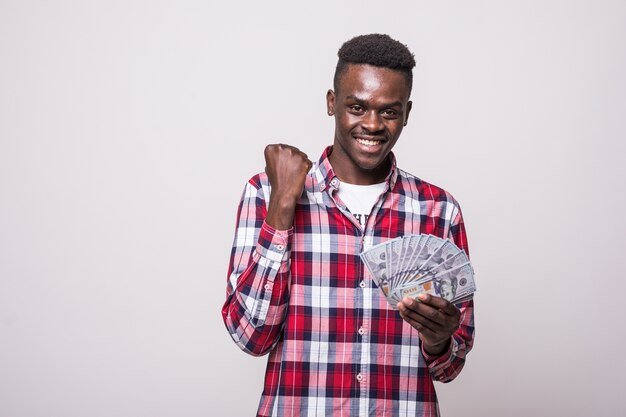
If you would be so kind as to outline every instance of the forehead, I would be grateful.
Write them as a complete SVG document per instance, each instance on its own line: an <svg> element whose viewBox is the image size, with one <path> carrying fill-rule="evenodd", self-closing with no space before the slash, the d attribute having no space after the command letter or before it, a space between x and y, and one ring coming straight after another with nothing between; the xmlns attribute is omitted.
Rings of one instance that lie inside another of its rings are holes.
<svg viewBox="0 0 626 417"><path fill-rule="evenodd" d="M406 102L409 97L408 83L404 74L395 70L364 64L349 64L344 73L340 78L337 93L344 99L349 96L353 96L366 101L371 101L392 102L397 101Z"/></svg>

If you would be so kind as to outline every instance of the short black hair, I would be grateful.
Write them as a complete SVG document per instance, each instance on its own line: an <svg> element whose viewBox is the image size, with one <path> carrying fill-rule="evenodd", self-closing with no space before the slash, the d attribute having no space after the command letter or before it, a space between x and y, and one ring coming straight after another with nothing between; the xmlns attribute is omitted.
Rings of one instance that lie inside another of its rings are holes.
<svg viewBox="0 0 626 417"><path fill-rule="evenodd" d="M338 51L338 61L335 72L334 79L334 88L337 92L340 78L346 70L349 64L367 64L379 67L387 68L401 72L406 78L410 93L412 86L412 70L416 64L414 56L410 51L407 46L385 34L369 34L357 36L345 42Z"/></svg>

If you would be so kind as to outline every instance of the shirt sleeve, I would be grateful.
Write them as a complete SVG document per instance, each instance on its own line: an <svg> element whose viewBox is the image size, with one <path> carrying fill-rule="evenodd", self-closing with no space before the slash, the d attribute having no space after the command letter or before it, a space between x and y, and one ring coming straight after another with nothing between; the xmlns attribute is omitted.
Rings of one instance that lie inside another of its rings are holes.
<svg viewBox="0 0 626 417"><path fill-rule="evenodd" d="M428 366L430 373L434 380L442 382L449 382L456 378L460 373L465 363L466 354L472 349L474 338L474 304L473 299L456 304L456 306L461 311L460 326L452 336L451 342L447 351L440 355L434 356L428 354L421 348L422 354ZM452 240L457 246L465 251L469 255L466 232L461 212L457 205L456 210L456 214L450 226L448 238Z"/></svg>
<svg viewBox="0 0 626 417"><path fill-rule="evenodd" d="M256 356L268 353L277 343L281 334L289 300L290 266L290 243L293 230L276 230L265 222L267 211L262 187L251 180L246 185L238 209L235 234L229 263L226 296L226 300L222 308L222 314L225 325L234 341L243 351Z"/></svg>

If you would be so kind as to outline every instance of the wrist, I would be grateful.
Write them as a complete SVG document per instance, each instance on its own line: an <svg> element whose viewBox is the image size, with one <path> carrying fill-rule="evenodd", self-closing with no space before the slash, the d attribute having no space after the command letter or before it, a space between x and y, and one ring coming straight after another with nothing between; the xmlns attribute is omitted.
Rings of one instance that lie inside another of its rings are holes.
<svg viewBox="0 0 626 417"><path fill-rule="evenodd" d="M433 344L423 343L423 348L425 353L431 356L437 356L443 354L449 347L451 342L451 338L448 339L439 343Z"/></svg>
<svg viewBox="0 0 626 417"><path fill-rule="evenodd" d="M271 197L266 218L266 223L278 230L286 230L292 227L296 204L298 199L281 196L277 198Z"/></svg>
<svg viewBox="0 0 626 417"><path fill-rule="evenodd" d="M273 206L278 209L294 209L300 197L286 192L275 191L271 191L269 205L271 207Z"/></svg>
<svg viewBox="0 0 626 417"><path fill-rule="evenodd" d="M272 202L280 206L293 207L294 208L302 193L302 189L298 192L291 190L283 188L272 188L270 195L270 205Z"/></svg>

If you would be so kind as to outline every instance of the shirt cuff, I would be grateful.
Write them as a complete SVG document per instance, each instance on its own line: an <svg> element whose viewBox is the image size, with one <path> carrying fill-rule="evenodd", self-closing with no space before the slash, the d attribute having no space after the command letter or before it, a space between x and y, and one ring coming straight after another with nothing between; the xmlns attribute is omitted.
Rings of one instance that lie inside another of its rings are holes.
<svg viewBox="0 0 626 417"><path fill-rule="evenodd" d="M256 252L262 257L274 262L282 263L288 260L290 255L290 238L293 233L293 227L286 230L277 230L264 221L262 225L256 247Z"/></svg>
<svg viewBox="0 0 626 417"><path fill-rule="evenodd" d="M453 353L455 353L458 349L458 343L454 337L451 337L448 349L440 354L436 355L431 355L426 352L422 342L421 347L421 351L424 358L429 368L432 370L436 369L439 365L443 364L449 361Z"/></svg>

